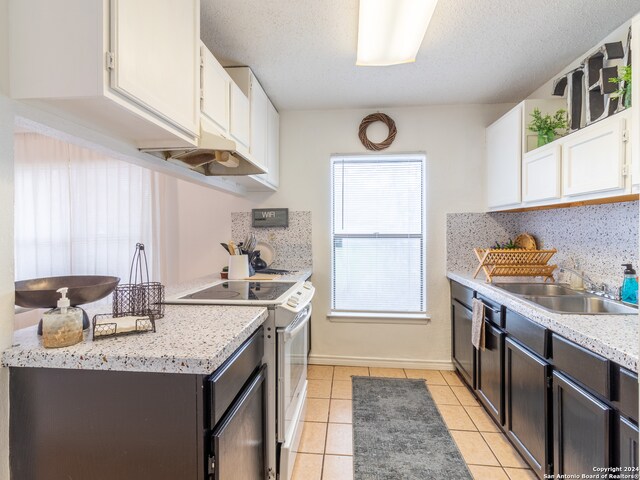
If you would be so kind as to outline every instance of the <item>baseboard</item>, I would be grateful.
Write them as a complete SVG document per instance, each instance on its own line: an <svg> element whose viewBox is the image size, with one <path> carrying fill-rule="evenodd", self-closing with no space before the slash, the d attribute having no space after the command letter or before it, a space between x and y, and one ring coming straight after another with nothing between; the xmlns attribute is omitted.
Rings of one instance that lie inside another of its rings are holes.
<svg viewBox="0 0 640 480"><path fill-rule="evenodd" d="M437 361L402 359L367 357L316 355L311 353L309 357L309 363L317 365L363 366L375 367L398 368L417 369L440 370L455 370L452 361Z"/></svg>

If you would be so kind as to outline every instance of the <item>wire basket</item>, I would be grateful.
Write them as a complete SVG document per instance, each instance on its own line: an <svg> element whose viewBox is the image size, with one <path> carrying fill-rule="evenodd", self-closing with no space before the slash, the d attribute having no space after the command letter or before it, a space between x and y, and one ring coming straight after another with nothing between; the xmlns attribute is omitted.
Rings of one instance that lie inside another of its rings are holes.
<svg viewBox="0 0 640 480"><path fill-rule="evenodd" d="M104 338L123 335L127 335L148 332L156 332L155 321L154 317L142 317L137 319L135 323L135 328L131 330L121 331L118 330L119 325L116 321L110 322L107 320L114 318L119 318L114 315L104 314L98 314L93 317L93 340Z"/></svg>
<svg viewBox="0 0 640 480"><path fill-rule="evenodd" d="M119 284L113 294L113 317L132 316L147 316L153 320L164 317L164 310L165 288L160 282L150 282L148 266L144 245L141 243L137 243L130 270L129 284Z"/></svg>

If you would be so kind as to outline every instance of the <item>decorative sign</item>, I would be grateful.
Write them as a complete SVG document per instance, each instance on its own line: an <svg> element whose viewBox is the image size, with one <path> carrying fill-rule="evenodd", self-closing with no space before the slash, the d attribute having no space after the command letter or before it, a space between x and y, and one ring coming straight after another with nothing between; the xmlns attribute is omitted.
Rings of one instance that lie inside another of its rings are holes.
<svg viewBox="0 0 640 480"><path fill-rule="evenodd" d="M626 48L623 47L622 42L606 43L586 58L579 67L565 74L554 81L552 94L556 96L563 96L567 90L567 106L569 131L573 131L605 118L625 108L623 98L610 95L619 90L624 90L626 85L617 83L618 71L617 66L609 61L622 59L618 64L625 66L631 65L630 47L631 43L631 30L629 30ZM585 124L581 123L584 116Z"/></svg>
<svg viewBox="0 0 640 480"><path fill-rule="evenodd" d="M279 227L288 227L288 208L275 208L273 209L252 209L252 227L256 228Z"/></svg>

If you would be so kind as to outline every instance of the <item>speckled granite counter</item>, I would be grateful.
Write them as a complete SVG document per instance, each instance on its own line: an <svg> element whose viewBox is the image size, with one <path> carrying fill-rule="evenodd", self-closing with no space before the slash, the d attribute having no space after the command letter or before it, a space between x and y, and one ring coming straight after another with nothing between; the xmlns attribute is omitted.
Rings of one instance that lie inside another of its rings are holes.
<svg viewBox="0 0 640 480"><path fill-rule="evenodd" d="M2 353L1 360L3 366L14 367L32 367L174 373L207 374L213 372L267 319L267 309L263 307L227 306L165 305L165 317L156 321L156 332L102 339L92 342L90 333L85 333L85 341L74 346L55 349L44 348L34 326L19 330L14 333L13 346ZM209 284L219 279L219 275L212 275L166 289L167 296ZM311 274L311 269L302 269L294 274L280 277L278 281L296 281L308 279ZM96 309L86 309L90 316L110 311L109 305Z"/></svg>
<svg viewBox="0 0 640 480"><path fill-rule="evenodd" d="M607 358L635 372L638 372L639 342L639 321L638 316L628 315L577 315L552 313L523 300L519 297L485 282L484 279L473 279L472 274L464 273L448 272L447 277L477 291L481 294L528 318L573 341L582 346Z"/></svg>

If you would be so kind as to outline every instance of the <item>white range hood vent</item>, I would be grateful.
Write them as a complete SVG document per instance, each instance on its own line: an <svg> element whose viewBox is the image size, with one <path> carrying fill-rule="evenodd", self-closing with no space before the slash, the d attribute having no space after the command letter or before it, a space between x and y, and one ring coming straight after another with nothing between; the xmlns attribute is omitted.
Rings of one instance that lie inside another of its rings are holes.
<svg viewBox="0 0 640 480"><path fill-rule="evenodd" d="M140 148L141 151L152 154L170 162L190 169L206 176L239 176L267 173L264 169L258 166L254 162L237 151L235 142L207 129L203 122L198 146L189 148L182 147L172 148Z"/></svg>

